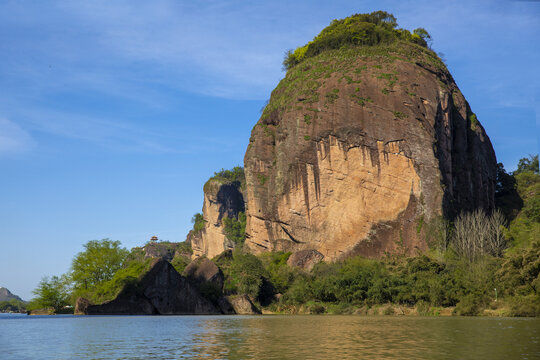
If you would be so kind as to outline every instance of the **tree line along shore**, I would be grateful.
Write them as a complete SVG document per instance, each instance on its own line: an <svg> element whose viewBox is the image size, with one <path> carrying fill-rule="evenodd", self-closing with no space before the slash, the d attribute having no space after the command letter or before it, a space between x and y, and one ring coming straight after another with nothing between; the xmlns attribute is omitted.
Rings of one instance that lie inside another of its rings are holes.
<svg viewBox="0 0 540 360"><path fill-rule="evenodd" d="M121 246L120 242L107 239L90 241L84 245L84 250L74 257L70 271L62 275L43 278L33 293L37 296L26 304L10 308L17 311L24 308L34 313L39 309L48 309L37 313L71 313L77 299L82 297L97 305L112 300L127 286L137 286L141 278L148 272L156 258L166 258L178 273L190 280L203 297L216 305L223 296L246 296L256 309L264 313L305 314L318 314L443 315L540 316L540 178L537 155L521 159L516 171L508 174L499 163L496 197L498 209L490 215L480 211L459 214L453 222L437 219L428 223L418 222L418 231L424 233L430 250L413 256L405 253L389 254L378 259L354 257L334 262L321 261L308 252L303 259L295 259L290 252L270 252L255 256L241 247L245 236L245 224L229 222L227 234L239 245L211 259L223 277L222 283L194 281L185 269L192 261L191 244L153 241L129 251ZM200 219L194 215L194 231L200 228Z"/></svg>

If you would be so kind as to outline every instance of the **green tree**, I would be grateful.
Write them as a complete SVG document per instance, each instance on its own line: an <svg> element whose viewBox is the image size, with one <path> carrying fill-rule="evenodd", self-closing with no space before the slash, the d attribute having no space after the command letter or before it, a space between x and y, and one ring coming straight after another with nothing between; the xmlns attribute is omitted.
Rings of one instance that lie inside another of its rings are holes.
<svg viewBox="0 0 540 360"><path fill-rule="evenodd" d="M520 210L523 206L523 199L518 195L516 177L506 172L502 163L497 163L497 172L495 194L496 207L500 209L506 217L507 219L511 220L515 218Z"/></svg>
<svg viewBox="0 0 540 360"><path fill-rule="evenodd" d="M520 159L518 163L518 167L517 169L514 173L514 175L516 175L523 172L528 171L532 172L536 174L539 174L539 156L537 155L529 155L529 157Z"/></svg>
<svg viewBox="0 0 540 360"><path fill-rule="evenodd" d="M510 224L508 235L515 249L509 249L513 251L517 248L524 248L540 237L540 174L538 168L538 155L520 159L517 170L512 174L516 182L517 191L523 202L523 207L517 216Z"/></svg>
<svg viewBox="0 0 540 360"><path fill-rule="evenodd" d="M70 293L70 284L69 277L65 275L60 277L56 276L42 278L37 287L33 292L36 296L36 298L32 300L32 308L53 308L56 313L65 306L69 305Z"/></svg>
<svg viewBox="0 0 540 360"><path fill-rule="evenodd" d="M431 47L432 38L430 34L423 28L418 28L414 30L413 29L413 34L417 35L423 42L424 43L420 42L420 45L427 46Z"/></svg>
<svg viewBox="0 0 540 360"><path fill-rule="evenodd" d="M72 262L72 268L71 276L76 290L86 290L91 289L104 282L112 279L114 275L122 266L129 253L126 249L121 247L120 241L113 241L109 239L103 239L101 240L91 240L84 245L85 250L77 254Z"/></svg>

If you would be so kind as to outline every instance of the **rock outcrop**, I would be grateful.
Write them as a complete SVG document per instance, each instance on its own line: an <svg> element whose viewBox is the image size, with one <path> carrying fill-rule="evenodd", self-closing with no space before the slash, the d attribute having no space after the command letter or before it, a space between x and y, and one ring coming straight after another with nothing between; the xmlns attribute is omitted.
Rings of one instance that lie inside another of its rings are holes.
<svg viewBox="0 0 540 360"><path fill-rule="evenodd" d="M178 247L179 243L163 242L148 242L142 249L144 252L144 258L161 259L165 260L170 262L174 257Z"/></svg>
<svg viewBox="0 0 540 360"><path fill-rule="evenodd" d="M496 159L490 140L445 66L431 50L415 44L396 40L394 44L323 52L292 67L274 91L260 119L253 129L245 160L247 214L246 245L252 252L317 250L329 261L357 254L374 257L397 252L410 254L427 249L422 226L439 217L452 218L461 211L482 208L493 209L496 171Z"/></svg>
<svg viewBox="0 0 540 360"><path fill-rule="evenodd" d="M188 264L184 270L183 275L196 284L213 284L215 288L221 292L223 288L224 282L224 275L220 268L212 261L205 257L201 257L192 261L190 264Z"/></svg>
<svg viewBox="0 0 540 360"><path fill-rule="evenodd" d="M226 250L233 249L235 244L225 236L225 231L224 218L233 218L238 219L239 213L245 212L244 197L242 187L242 181L232 181L216 176L209 180L204 186L204 202L203 206L204 228L198 232L193 231L189 234L187 240L191 242L193 253L193 259L204 255L211 259Z"/></svg>
<svg viewBox="0 0 540 360"><path fill-rule="evenodd" d="M261 312L252 302L247 295L236 295L234 296L227 296L220 299L220 306L224 314L228 314L249 315L261 314ZM232 309L232 311L226 312L226 309Z"/></svg>
<svg viewBox="0 0 540 360"><path fill-rule="evenodd" d="M84 315L88 313L87 308L88 310L88 306L92 305L90 301L89 300L85 298L79 297L76 301L74 311L74 315Z"/></svg>
<svg viewBox="0 0 540 360"><path fill-rule="evenodd" d="M315 265L323 260L324 256L316 250L309 249L307 250L301 250L296 252L292 254L287 261L287 265L291 267L298 267L303 269L307 271L311 271Z"/></svg>
<svg viewBox="0 0 540 360"><path fill-rule="evenodd" d="M91 305L86 301L81 299L77 300L77 314L96 315L120 315L124 314L137 315L145 315L159 314L163 315L182 314L220 314L219 310L210 302L200 294L196 288L184 277L177 273L173 266L165 260L157 260L137 285L125 286L114 300L98 305Z"/></svg>

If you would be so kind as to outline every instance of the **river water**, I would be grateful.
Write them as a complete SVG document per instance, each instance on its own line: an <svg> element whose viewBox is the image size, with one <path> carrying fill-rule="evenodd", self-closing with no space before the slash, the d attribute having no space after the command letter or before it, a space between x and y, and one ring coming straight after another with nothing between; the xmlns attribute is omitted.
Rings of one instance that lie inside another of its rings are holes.
<svg viewBox="0 0 540 360"><path fill-rule="evenodd" d="M249 359L496 359L540 359L540 319L444 317L410 317L380 316L376 317L332 315L281 316L275 315L259 316L35 316L2 314L0 318L0 359Z"/></svg>

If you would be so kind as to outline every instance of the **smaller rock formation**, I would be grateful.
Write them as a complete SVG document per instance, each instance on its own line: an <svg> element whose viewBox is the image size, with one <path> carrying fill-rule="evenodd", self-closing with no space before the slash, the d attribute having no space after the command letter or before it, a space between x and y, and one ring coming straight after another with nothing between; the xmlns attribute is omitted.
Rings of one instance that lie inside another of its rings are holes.
<svg viewBox="0 0 540 360"><path fill-rule="evenodd" d="M205 257L204 257L193 260L185 269L183 275L193 282L197 284L210 283L214 285L221 292L223 288L224 282L224 277L223 273L216 264L212 261Z"/></svg>
<svg viewBox="0 0 540 360"><path fill-rule="evenodd" d="M89 305L83 299L78 300L78 314L95 315L140 315L165 314L169 315L176 314L219 314L220 312L214 305L201 295L195 287L184 277L179 274L169 262L161 259L154 262L149 272L142 278L138 284L124 287L114 300L98 305Z"/></svg>
<svg viewBox="0 0 540 360"><path fill-rule="evenodd" d="M27 315L55 315L55 312L53 308L43 308L41 309L36 309L27 311Z"/></svg>
<svg viewBox="0 0 540 360"><path fill-rule="evenodd" d="M324 256L319 252L315 250L312 249L308 250L302 250L294 253L288 258L287 265L291 267L299 267L307 271L311 271L315 265L323 260Z"/></svg>
<svg viewBox="0 0 540 360"><path fill-rule="evenodd" d="M261 312L252 302L247 295L238 295L234 296L227 296L220 304L220 306L223 305L225 300L229 302L235 313L241 315L250 315L261 314Z"/></svg>
<svg viewBox="0 0 540 360"><path fill-rule="evenodd" d="M74 315L83 315L87 314L88 305L89 307L91 304L89 300L81 297L77 299L76 302L74 310Z"/></svg>
<svg viewBox="0 0 540 360"><path fill-rule="evenodd" d="M171 261L175 254L178 243L174 243L164 242L160 243L156 242L151 242L142 247L145 254L144 257L145 258L163 259L167 261Z"/></svg>

